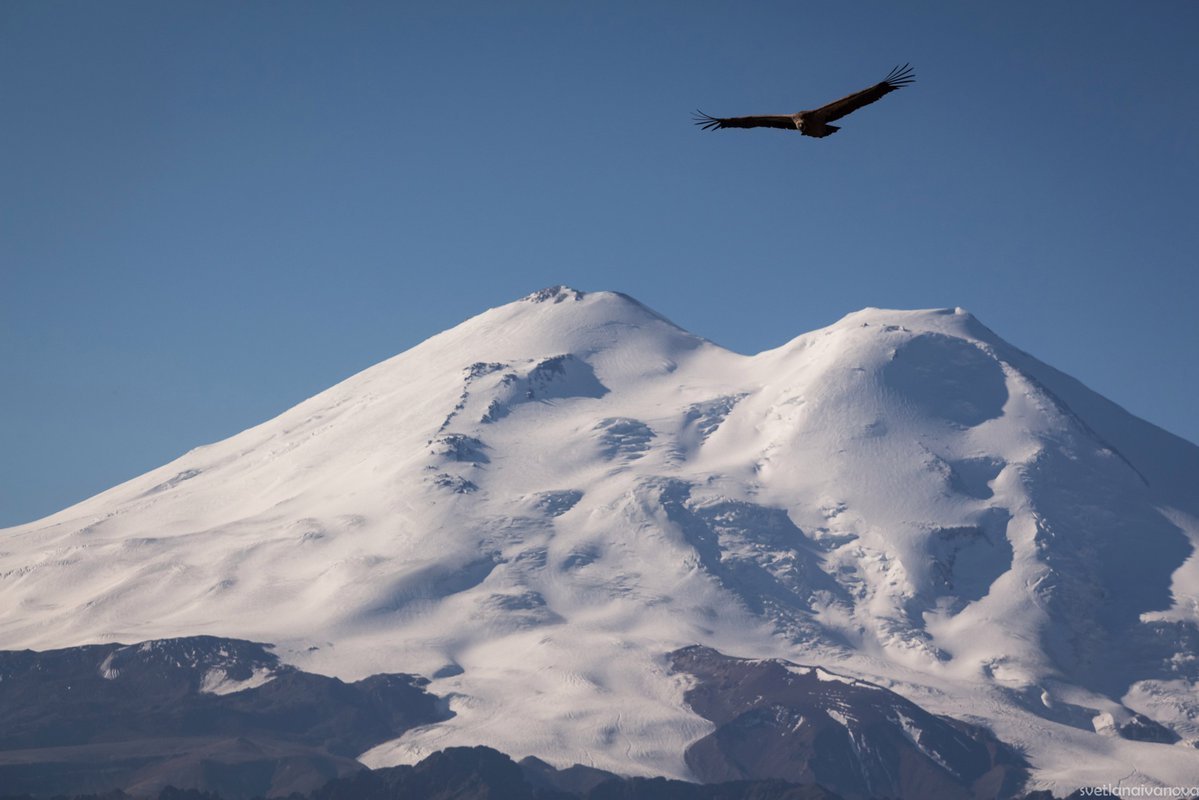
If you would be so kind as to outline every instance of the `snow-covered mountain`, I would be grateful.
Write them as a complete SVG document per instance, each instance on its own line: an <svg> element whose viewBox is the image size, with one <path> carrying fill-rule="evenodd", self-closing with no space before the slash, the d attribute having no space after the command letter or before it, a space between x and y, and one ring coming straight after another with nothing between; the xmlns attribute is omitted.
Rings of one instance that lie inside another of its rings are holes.
<svg viewBox="0 0 1199 800"><path fill-rule="evenodd" d="M1060 789L1122 781L1199 785L1199 561L1199 448L1146 423L1003 341L966 312L864 310L757 356L738 355L685 331L625 295L555 287L481 314L254 427L40 521L0 532L0 649L43 648L207 634L276 643L285 662L352 681L374 673L417 673L433 678L428 691L449 698L454 717L374 748L361 758L370 765L410 763L447 746L483 744L564 767L577 762L619 773L695 777L683 754L716 728L684 701L694 677L674 671L668 653L696 643L733 656L816 664L887 687L930 711L984 726L1025 753L1038 785Z"/></svg>

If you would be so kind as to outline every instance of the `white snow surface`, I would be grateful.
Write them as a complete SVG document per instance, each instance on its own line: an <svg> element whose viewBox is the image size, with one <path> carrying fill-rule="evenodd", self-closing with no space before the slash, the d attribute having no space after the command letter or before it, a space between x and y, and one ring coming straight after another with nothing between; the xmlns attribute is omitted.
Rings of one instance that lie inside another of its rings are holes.
<svg viewBox="0 0 1199 800"><path fill-rule="evenodd" d="M712 728L682 702L689 678L670 674L665 652L697 642L742 658L780 657L881 683L929 710L983 724L1028 753L1037 787L1064 790L1136 776L1136 783L1199 784L1196 624L1199 619L1199 448L1144 422L1006 343L961 309L910 311L866 309L758 356L739 355L684 331L625 295L557 288L487 311L258 425L37 522L0 532L0 648L42 648L206 634L274 642L286 662L351 681L378 672L414 672L434 678L429 691L448 697L455 716L364 753L370 766L412 762L445 746L482 744L563 766L578 762L621 773L689 777L682 751ZM1095 717L1127 720L1134 711L1156 719L1185 737L1176 745L1135 742L1095 731Z"/></svg>
<svg viewBox="0 0 1199 800"><path fill-rule="evenodd" d="M241 680L230 677L226 671L214 667L205 674L200 687L202 693L225 695L236 693L264 685L274 679L275 675L271 670L264 668L255 669L249 678Z"/></svg>

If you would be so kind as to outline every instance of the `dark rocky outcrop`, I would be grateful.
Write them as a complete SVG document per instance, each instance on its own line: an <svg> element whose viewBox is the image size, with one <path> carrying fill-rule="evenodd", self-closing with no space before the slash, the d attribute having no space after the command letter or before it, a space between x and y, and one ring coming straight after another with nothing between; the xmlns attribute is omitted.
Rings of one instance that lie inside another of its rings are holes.
<svg viewBox="0 0 1199 800"><path fill-rule="evenodd" d="M758 781L705 785L661 778L624 778L599 770L579 765L559 770L538 759L524 759L518 765L505 755L486 747L452 748L433 754L417 765L395 767L360 773L334 781L311 795L311 800L837 800L837 796L817 786L799 786L779 781Z"/></svg>
<svg viewBox="0 0 1199 800"><path fill-rule="evenodd" d="M536 759L524 759L519 765L503 754L486 747L451 748L432 755L416 765L361 771L332 781L308 794L271 795L289 800L838 800L838 795L816 785L798 785L779 780L742 781L703 785L661 778L623 778L579 765L559 771ZM74 796L68 800L230 800L218 793L168 787L154 793L142 794L115 791ZM1037 792L1024 796L1023 800L1055 800L1049 792ZM0 800L36 800L29 795L0 796ZM560 788L581 781L587 786L574 789ZM1076 791L1068 800L1078 800L1085 795Z"/></svg>
<svg viewBox="0 0 1199 800"><path fill-rule="evenodd" d="M602 770L577 764L560 770L535 757L527 757L518 762L527 781L535 788L563 792L572 795L585 795L600 784L619 777L612 773Z"/></svg>
<svg viewBox="0 0 1199 800"><path fill-rule="evenodd" d="M692 709L716 725L715 731L689 746L685 758L697 777L706 782L774 779L799 784L820 784L848 798L899 797L928 800L1009 797L1017 793L1026 778L1024 761L985 730L951 719L935 716L884 687L779 660L749 660L729 657L709 648L694 646L672 653L673 669L693 675L698 682L685 696Z"/></svg>
<svg viewBox="0 0 1199 800"><path fill-rule="evenodd" d="M122 789L136 795L153 795L167 785L217 792L228 798L312 791L335 778L365 769L354 758L373 745L397 737L408 728L446 718L438 699L424 691L425 679L407 675L376 675L351 684L283 665L265 644L213 637L192 637L131 644L92 645L45 652L0 651L0 784L7 793L74 794Z"/></svg>

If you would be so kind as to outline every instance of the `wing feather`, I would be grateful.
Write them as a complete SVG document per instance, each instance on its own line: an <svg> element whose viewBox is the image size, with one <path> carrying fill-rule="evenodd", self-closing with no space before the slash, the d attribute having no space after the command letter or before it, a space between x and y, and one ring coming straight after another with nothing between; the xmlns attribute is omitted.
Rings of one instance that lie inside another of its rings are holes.
<svg viewBox="0 0 1199 800"><path fill-rule="evenodd" d="M695 124L706 130L712 130L726 128L748 128L763 127L793 130L797 128L794 117L787 115L748 116L729 118L716 118L698 111L694 115Z"/></svg>
<svg viewBox="0 0 1199 800"><path fill-rule="evenodd" d="M873 86L847 96L807 113L824 121L835 121L864 106L874 102L887 94L915 82L913 69L908 63L901 67L897 67L881 82Z"/></svg>

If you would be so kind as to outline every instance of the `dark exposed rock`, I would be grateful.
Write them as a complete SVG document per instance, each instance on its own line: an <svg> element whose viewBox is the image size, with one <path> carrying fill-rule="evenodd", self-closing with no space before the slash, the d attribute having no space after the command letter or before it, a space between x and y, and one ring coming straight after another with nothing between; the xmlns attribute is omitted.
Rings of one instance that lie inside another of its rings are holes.
<svg viewBox="0 0 1199 800"><path fill-rule="evenodd" d="M288 800L503 800L838 800L839 795L817 785L799 785L779 780L752 780L703 785L662 778L622 778L603 771L577 765L560 771L536 758L527 758L516 764L507 756L487 747L453 748L433 754L416 765L361 771L333 780L309 793L272 793L272 797ZM125 800L151 798L158 800L230 800L226 795L170 786L148 793L114 791L73 796L70 800ZM1022 796L1022 800L1055 800L1051 792L1041 791ZM0 800L36 800L29 795L0 796ZM1080 800L1082 791L1073 793L1068 800ZM979 794L978 800L990 799L991 795Z"/></svg>
<svg viewBox="0 0 1199 800"><path fill-rule="evenodd" d="M1125 739L1166 744L1174 744L1180 740L1178 734L1153 720L1141 714L1135 714L1132 718L1118 728L1119 735Z"/></svg>
<svg viewBox="0 0 1199 800"><path fill-rule="evenodd" d="M703 444L724 421L735 405L747 395L744 393L718 397L705 402L692 404L686 410L684 418L684 427L689 430L694 430L694 438L697 444Z"/></svg>
<svg viewBox="0 0 1199 800"><path fill-rule="evenodd" d="M474 492L478 490L478 486L473 482L465 478L445 473L439 473L432 477L433 484L439 488L447 490L457 494L466 494Z"/></svg>
<svg viewBox="0 0 1199 800"><path fill-rule="evenodd" d="M583 299L586 293L564 285L555 285L537 291L525 297L526 301L537 303L551 302L556 303L567 301L576 302Z"/></svg>
<svg viewBox="0 0 1199 800"><path fill-rule="evenodd" d="M776 780L730 782L718 784L700 785L662 778L635 778L604 783L586 795L587 800L839 800L837 795L819 786L811 785L803 786Z"/></svg>
<svg viewBox="0 0 1199 800"><path fill-rule="evenodd" d="M639 420L621 417L601 420L595 427L595 434L599 443L599 451L602 457L609 460L621 459L630 460L642 457L650 448L651 441L655 438L655 433L648 425Z"/></svg>
<svg viewBox="0 0 1199 800"><path fill-rule="evenodd" d="M489 459L485 451L488 447L478 438L456 433L441 435L430 441L431 453L447 461L481 464L489 463Z"/></svg>
<svg viewBox="0 0 1199 800"><path fill-rule="evenodd" d="M312 800L396 800L409 798L427 800L535 800L534 788L526 781L521 768L506 755L485 747L457 747L434 753L416 765L386 768L357 774L331 782L312 794ZM553 796L537 795L538 800Z"/></svg>
<svg viewBox="0 0 1199 800"><path fill-rule="evenodd" d="M798 786L780 781L758 781L711 785L703 785L662 778L622 778L603 771L578 765L559 771L539 759L527 758L518 765L505 755L485 747L468 748L450 748L430 756L415 766L404 766L365 772L334 781L312 795L312 800L525 800L837 800L837 796L817 786Z"/></svg>
<svg viewBox="0 0 1199 800"><path fill-rule="evenodd" d="M133 644L94 645L43 652L0 652L0 785L8 792L80 794L120 788L137 795L155 794L167 784L217 792L228 799L313 790L334 778L364 769L354 758L371 746L396 737L409 728L446 717L435 697L424 691L425 679L404 675L375 675L354 683L304 672L281 663L266 645L245 641L201 636Z"/></svg>
<svg viewBox="0 0 1199 800"><path fill-rule="evenodd" d="M715 724L717 730L688 747L686 761L701 781L712 782L754 779L776 779L801 784L820 784L848 798L893 797L933 799L946 798L1011 797L1027 777L1022 759L986 731L955 720L934 716L897 694L875 684L834 675L817 667L804 667L779 660L735 659L696 645L672 653L674 669L699 679L685 696L692 709Z"/></svg>
<svg viewBox="0 0 1199 800"><path fill-rule="evenodd" d="M535 788L565 792L574 795L584 795L606 781L620 778L615 774L602 770L577 764L561 770L556 769L549 764L535 757L526 757L518 763L527 781Z"/></svg>

